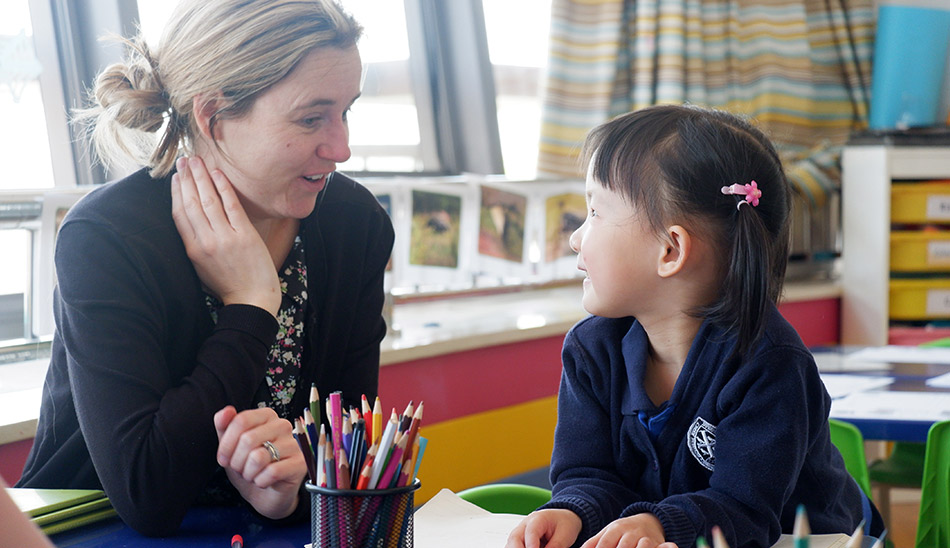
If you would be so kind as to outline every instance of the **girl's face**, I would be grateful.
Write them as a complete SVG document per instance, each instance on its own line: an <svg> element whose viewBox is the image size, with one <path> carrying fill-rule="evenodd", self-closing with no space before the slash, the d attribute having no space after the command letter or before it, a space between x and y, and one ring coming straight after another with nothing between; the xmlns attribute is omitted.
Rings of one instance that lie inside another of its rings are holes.
<svg viewBox="0 0 950 548"><path fill-rule="evenodd" d="M583 285L583 305L586 311L595 315L614 318L639 315L648 310L658 301L656 291L660 278L657 272L657 263L663 247L643 216L620 194L609 190L594 180L589 171L586 182L586 194L588 213L586 220L570 237L570 245L578 255L578 269L587 273Z"/></svg>
<svg viewBox="0 0 950 548"><path fill-rule="evenodd" d="M288 76L258 97L250 111L241 118L220 120L214 129L220 151L212 144L202 152L213 157L213 164L227 175L252 221L275 219L301 219L312 213L318 193L326 186L327 176L336 169L336 164L349 159L347 112L360 93L361 63L357 48L324 48L310 52Z"/></svg>

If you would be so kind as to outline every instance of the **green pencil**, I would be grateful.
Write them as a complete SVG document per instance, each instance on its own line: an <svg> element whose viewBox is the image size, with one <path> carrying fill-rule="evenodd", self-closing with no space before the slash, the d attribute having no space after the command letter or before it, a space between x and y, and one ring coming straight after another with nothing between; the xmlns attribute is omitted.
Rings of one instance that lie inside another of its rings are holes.
<svg viewBox="0 0 950 548"><path fill-rule="evenodd" d="M318 390L314 382L311 387L310 396L310 410L316 425L321 424L321 417L320 398Z"/></svg>

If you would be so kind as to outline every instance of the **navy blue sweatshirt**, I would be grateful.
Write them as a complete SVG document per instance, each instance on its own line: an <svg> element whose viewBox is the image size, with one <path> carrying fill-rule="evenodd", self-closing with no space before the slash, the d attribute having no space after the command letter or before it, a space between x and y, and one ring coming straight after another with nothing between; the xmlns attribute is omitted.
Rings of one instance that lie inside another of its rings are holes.
<svg viewBox="0 0 950 548"><path fill-rule="evenodd" d="M719 525L731 547L772 546L782 533L791 533L798 504L805 505L813 533L852 533L863 518L863 495L846 470L842 457L830 441L828 422L830 401L812 357L790 324L772 306L764 335L745 359L729 358L736 339L707 321L699 328L669 401L658 407L651 402L642 385L649 345L645 331L634 318L610 319L592 316L576 324L567 335L562 352L563 365L551 475L554 496L546 508L569 508L584 522L578 545L618 518L649 511L661 521L666 539L683 548L693 545L700 534L710 539L711 527ZM880 516L872 509L874 525L880 525Z"/></svg>

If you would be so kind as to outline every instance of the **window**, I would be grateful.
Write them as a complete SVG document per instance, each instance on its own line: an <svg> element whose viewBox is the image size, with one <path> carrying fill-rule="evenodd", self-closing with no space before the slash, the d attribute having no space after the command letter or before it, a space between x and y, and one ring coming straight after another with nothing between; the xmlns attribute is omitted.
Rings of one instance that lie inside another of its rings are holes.
<svg viewBox="0 0 950 548"><path fill-rule="evenodd" d="M540 136L543 77L547 63L551 0L527 0L516 2L508 0L482 0L489 52L495 83L497 117L505 175L514 179L534 179L537 172L538 145Z"/></svg>
<svg viewBox="0 0 950 548"><path fill-rule="evenodd" d="M43 71L57 69L55 65L51 66L39 63L34 45L33 25L27 0L6 0L3 10L3 16L0 20L0 121L0 165L4 165L4 172L0 181L0 189L27 189L48 188L54 186L54 181L44 103L39 77Z"/></svg>
<svg viewBox="0 0 950 548"><path fill-rule="evenodd" d="M441 170L434 150L432 130L428 130L424 139L420 126L431 128L429 108L416 106L421 100L427 104L425 93L414 90L406 16L406 11L402 2L390 0L341 0L340 4L359 21L365 30L359 46L364 68L364 81L362 95L349 114L351 159L340 165L339 169L347 172L408 173ZM166 22L175 6L165 0L138 0L139 15L143 32L150 44L157 44Z"/></svg>
<svg viewBox="0 0 950 548"><path fill-rule="evenodd" d="M540 89L547 49L549 0L506 2L499 0L339 0L364 26L364 36L359 45L364 64L364 92L350 116L352 158L339 168L357 175L414 174L503 173L518 180L534 177L540 121ZM0 20L0 133L0 159L5 167L0 184L0 246L4 267L0 272L0 346L16 338L41 339L52 333L51 294L55 216L84 193L86 187L119 176L91 163L68 124L68 109L79 105L100 67L115 61L124 53L120 45L98 41L105 33L131 34L139 24L148 41L156 44L176 2L161 0L98 0L89 3L66 0L6 0Z"/></svg>

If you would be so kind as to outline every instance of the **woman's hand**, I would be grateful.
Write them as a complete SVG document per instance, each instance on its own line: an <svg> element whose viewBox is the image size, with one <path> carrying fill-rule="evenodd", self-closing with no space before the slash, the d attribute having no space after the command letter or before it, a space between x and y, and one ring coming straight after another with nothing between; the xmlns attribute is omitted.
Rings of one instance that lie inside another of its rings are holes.
<svg viewBox="0 0 950 548"><path fill-rule="evenodd" d="M233 406L228 406L215 413L214 422L219 441L217 461L226 471L229 479L243 497L263 516L278 519L288 516L296 509L298 502L298 490L307 472L305 460L293 436L290 422L279 417L274 410L267 408L252 409L237 413ZM279 454L279 460L275 460L264 442L270 442Z"/></svg>
<svg viewBox="0 0 950 548"><path fill-rule="evenodd" d="M580 517L570 510L562 509L547 509L532 512L510 533L505 548L569 548L575 541L582 528L582 523Z"/></svg>
<svg viewBox="0 0 950 548"><path fill-rule="evenodd" d="M642 513L612 521L596 535L583 544L581 548L676 548L675 543L665 542L663 527L659 520L651 513Z"/></svg>
<svg viewBox="0 0 950 548"><path fill-rule="evenodd" d="M172 215L187 252L203 284L208 288L225 304L250 304L263 308L276 317L281 301L281 291L276 267L262 238L248 218L236 193L225 175L219 169L209 173L200 157L180 158L177 163L177 172L172 178Z"/></svg>

